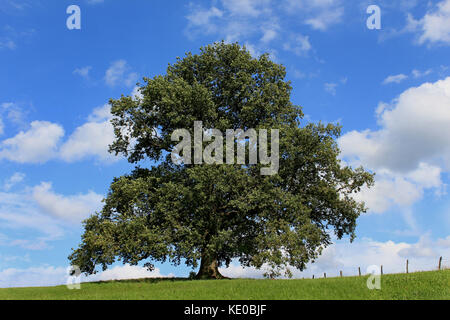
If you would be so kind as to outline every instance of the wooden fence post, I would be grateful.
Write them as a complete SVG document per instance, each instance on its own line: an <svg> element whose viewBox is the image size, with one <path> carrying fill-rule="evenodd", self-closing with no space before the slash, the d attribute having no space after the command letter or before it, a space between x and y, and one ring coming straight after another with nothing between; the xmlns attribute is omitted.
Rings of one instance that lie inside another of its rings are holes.
<svg viewBox="0 0 450 320"><path fill-rule="evenodd" d="M343 277L343 273L344 272L340 271L340 277Z"/></svg>
<svg viewBox="0 0 450 320"><path fill-rule="evenodd" d="M314 275L313 274L312 279L314 279Z"/></svg>
<svg viewBox="0 0 450 320"><path fill-rule="evenodd" d="M359 266L358 269L359 276L361 276L361 270Z"/></svg>
<svg viewBox="0 0 450 320"><path fill-rule="evenodd" d="M442 264L442 255L439 260L438 269L439 270L441 270Z"/></svg>
<svg viewBox="0 0 450 320"><path fill-rule="evenodd" d="M326 278L326 273L324 273L324 278Z"/></svg>
<svg viewBox="0 0 450 320"><path fill-rule="evenodd" d="M409 261L407 258L406 263L406 273L409 273Z"/></svg>
<svg viewBox="0 0 450 320"><path fill-rule="evenodd" d="M381 275L383 275L383 265L381 265Z"/></svg>

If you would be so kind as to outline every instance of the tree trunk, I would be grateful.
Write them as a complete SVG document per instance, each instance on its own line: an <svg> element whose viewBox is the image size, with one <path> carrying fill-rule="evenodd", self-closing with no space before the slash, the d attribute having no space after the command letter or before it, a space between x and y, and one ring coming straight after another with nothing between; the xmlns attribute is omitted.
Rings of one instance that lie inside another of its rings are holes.
<svg viewBox="0 0 450 320"><path fill-rule="evenodd" d="M196 279L224 279L225 277L221 275L218 269L218 263L217 258L207 253L202 253L201 263L200 268L196 276Z"/></svg>

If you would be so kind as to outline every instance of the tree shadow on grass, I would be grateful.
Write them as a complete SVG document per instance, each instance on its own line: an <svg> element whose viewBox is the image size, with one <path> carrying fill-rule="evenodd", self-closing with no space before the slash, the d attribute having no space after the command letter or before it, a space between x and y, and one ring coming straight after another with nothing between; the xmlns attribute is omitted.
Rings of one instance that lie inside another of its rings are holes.
<svg viewBox="0 0 450 320"><path fill-rule="evenodd" d="M150 283L155 284L153 283L168 282L191 281L193 281L194 280L188 278L174 277L162 277L158 278L148 278L132 279L112 280L105 280L92 282L88 282L88 283L93 284L98 284L117 283Z"/></svg>
<svg viewBox="0 0 450 320"><path fill-rule="evenodd" d="M100 284L115 283L149 283L154 284L164 282L184 282L189 281L193 282L204 281L212 281L229 280L233 280L233 278L229 278L225 277L222 279L195 279L184 277L159 277L157 278L146 278L134 279L112 280L104 280L92 282L84 282L87 283L96 285ZM239 279L242 280L244 279Z"/></svg>

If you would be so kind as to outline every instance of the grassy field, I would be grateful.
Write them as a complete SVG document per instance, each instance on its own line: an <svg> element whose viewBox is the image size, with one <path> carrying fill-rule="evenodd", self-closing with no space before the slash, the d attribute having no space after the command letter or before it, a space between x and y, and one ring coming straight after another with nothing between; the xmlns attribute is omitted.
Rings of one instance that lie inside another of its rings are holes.
<svg viewBox="0 0 450 320"><path fill-rule="evenodd" d="M81 283L81 290L69 290L65 286L30 288L14 288L0 289L0 299L43 299L70 300L74 299L89 300L118 299L177 300L191 299L208 300L297 300L311 299L342 300L361 299L376 300L383 299L396 300L431 299L450 300L450 270L443 271L423 272L405 274L383 275L381 279L381 290L369 290L365 284L369 276L319 279L289 280L255 280L247 279L196 281L184 279L149 279L87 283Z"/></svg>

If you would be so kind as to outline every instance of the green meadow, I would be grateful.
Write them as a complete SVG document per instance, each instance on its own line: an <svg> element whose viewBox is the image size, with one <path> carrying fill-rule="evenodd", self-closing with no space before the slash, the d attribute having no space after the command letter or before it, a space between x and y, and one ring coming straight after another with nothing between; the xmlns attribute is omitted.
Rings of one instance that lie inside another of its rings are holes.
<svg viewBox="0 0 450 320"><path fill-rule="evenodd" d="M402 300L431 299L450 300L450 269L441 271L421 272L405 274L390 274L381 276L381 290L368 290L366 283L369 276L315 279L273 280L239 279L223 280L190 280L181 278L167 279L146 279L82 283L80 290L70 290L65 286L0 289L0 300L7 300L106 300L186 300L301 300Z"/></svg>

